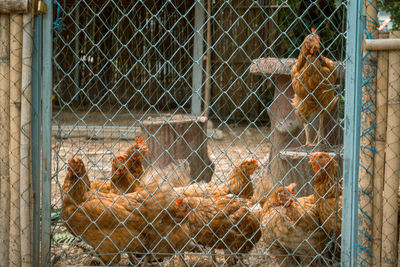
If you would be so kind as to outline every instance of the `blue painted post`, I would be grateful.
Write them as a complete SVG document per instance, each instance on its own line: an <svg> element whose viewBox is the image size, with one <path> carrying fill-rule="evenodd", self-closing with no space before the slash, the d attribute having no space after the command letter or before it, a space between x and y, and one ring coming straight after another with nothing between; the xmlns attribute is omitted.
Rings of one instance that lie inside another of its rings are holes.
<svg viewBox="0 0 400 267"><path fill-rule="evenodd" d="M41 78L42 72L41 74L42 42L42 15L36 15L34 21L34 32L33 41L34 47L33 51L32 80L32 187L34 196L33 213L33 266L39 266L40 240L40 98Z"/></svg>
<svg viewBox="0 0 400 267"><path fill-rule="evenodd" d="M195 5L194 32L193 56L192 79L192 114L198 116L201 112L201 99L203 79L203 58L204 22L204 0L198 0Z"/></svg>
<svg viewBox="0 0 400 267"><path fill-rule="evenodd" d="M343 201L342 246L342 261L341 265L351 267L357 265L357 251L356 247L358 232L358 182L360 138L360 122L361 100L361 82L362 66L361 61L362 57L361 50L361 44L363 36L363 19L362 14L363 0L353 0L348 2L347 20L346 71L345 92L346 96L345 111L344 150L344 164Z"/></svg>
<svg viewBox="0 0 400 267"><path fill-rule="evenodd" d="M41 225L42 227L41 266L50 266L50 245L51 223L51 208L50 204L51 196L51 129L52 103L51 94L52 96L52 40L53 4L51 0L44 0L48 7L48 13L43 16L43 55L42 60L43 64L42 83L42 158L42 216Z"/></svg>

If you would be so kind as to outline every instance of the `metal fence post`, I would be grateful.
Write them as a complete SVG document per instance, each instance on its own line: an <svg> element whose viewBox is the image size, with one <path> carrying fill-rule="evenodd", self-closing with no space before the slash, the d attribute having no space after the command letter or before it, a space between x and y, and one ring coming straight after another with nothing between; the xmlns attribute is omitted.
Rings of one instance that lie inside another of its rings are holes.
<svg viewBox="0 0 400 267"><path fill-rule="evenodd" d="M33 221L33 266L39 266L40 240L40 90L42 81L41 80L41 68L42 48L41 43L42 17L43 16L39 15L34 18L34 41L33 60L32 73L33 71L32 80L32 186L34 194Z"/></svg>
<svg viewBox="0 0 400 267"><path fill-rule="evenodd" d="M194 30L193 62L192 93L192 115L200 115L201 109L201 91L203 80L203 74L202 70L203 60L203 41L204 9L204 0L196 1L195 7Z"/></svg>
<svg viewBox="0 0 400 267"><path fill-rule="evenodd" d="M361 94L361 76L362 68L361 61L362 57L361 52L361 44L363 35L362 8L363 1L359 0L349 1L347 17L347 49L346 53L347 57L346 70L345 93L346 91L344 142L344 166L343 175L344 179L343 186L343 207L342 250L341 252L342 266L356 266L357 262L357 251L356 247L358 232L357 228L358 224L358 178L359 164L360 126Z"/></svg>
<svg viewBox="0 0 400 267"><path fill-rule="evenodd" d="M51 119L52 101L51 99L52 91L52 33L53 11L52 10L53 4L51 0L44 0L48 7L48 13L43 16L43 55L42 60L43 64L42 71L43 69L42 100L42 215L41 222L42 230L41 261L41 266L50 266L50 242L51 222L50 213L51 205L50 207L51 193L50 191L51 187Z"/></svg>

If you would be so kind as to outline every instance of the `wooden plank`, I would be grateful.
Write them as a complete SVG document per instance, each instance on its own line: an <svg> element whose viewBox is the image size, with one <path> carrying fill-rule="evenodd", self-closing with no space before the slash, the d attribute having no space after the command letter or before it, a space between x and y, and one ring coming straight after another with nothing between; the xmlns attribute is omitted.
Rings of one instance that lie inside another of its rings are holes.
<svg viewBox="0 0 400 267"><path fill-rule="evenodd" d="M381 50L379 51L386 50L400 50L400 39L390 38L392 39L366 39L364 42L364 48L367 50Z"/></svg>
<svg viewBox="0 0 400 267"><path fill-rule="evenodd" d="M256 59L252 61L252 65L250 67L250 73L257 75L272 74L279 74L290 75L292 66L296 63L297 58L278 58L268 57L266 58L262 58Z"/></svg>
<svg viewBox="0 0 400 267"><path fill-rule="evenodd" d="M0 3L0 13L24 13L28 12L28 0L1 0Z"/></svg>

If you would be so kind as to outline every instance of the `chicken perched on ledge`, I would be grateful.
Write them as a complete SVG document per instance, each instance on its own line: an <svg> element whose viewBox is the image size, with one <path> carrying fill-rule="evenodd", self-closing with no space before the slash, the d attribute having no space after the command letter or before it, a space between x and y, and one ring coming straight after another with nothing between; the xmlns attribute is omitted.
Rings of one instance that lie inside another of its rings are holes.
<svg viewBox="0 0 400 267"><path fill-rule="evenodd" d="M216 187L212 186L208 184L200 184L200 185L196 183L192 184L187 187L183 187L175 188L176 192L181 195L195 197L200 197L208 195L219 196L223 196L229 194L233 194L236 196L243 198L250 198L253 196L254 190L253 184L251 180L251 176L256 170L260 168L260 166L257 159L247 159L242 162L237 166L235 166L232 172L225 182Z"/></svg>
<svg viewBox="0 0 400 267"><path fill-rule="evenodd" d="M280 266L289 266L294 263L288 258L290 258L301 265L307 265L316 260L316 257L322 254L328 239L324 231L319 225L319 219L312 194L306 197L296 198L293 190L296 184L291 184L286 187L280 187L274 190L265 202L261 214L261 218L263 239L267 246L268 251L279 261Z"/></svg>
<svg viewBox="0 0 400 267"><path fill-rule="evenodd" d="M148 152L148 148L146 142L140 137L135 138L135 144L129 148L126 152L112 159L112 175L111 180L105 181L98 181L94 182L91 186L92 190L107 193L121 194L124 193L130 193L134 192L137 188L141 186L140 180L144 173L144 170L142 162L144 157Z"/></svg>
<svg viewBox="0 0 400 267"><path fill-rule="evenodd" d="M145 253L150 249L157 258L161 258L184 248L189 242L188 228L182 221L187 212L177 208L182 200L177 199L170 189L163 188L158 185L147 185L146 190L140 189L133 193L123 195L90 191L90 184L83 161L79 158L74 158L70 160L68 172L63 185L63 196L62 217L68 230L73 234L80 237L93 248L103 264L115 264L119 262L121 253L125 252L131 256L140 253Z"/></svg>
<svg viewBox="0 0 400 267"><path fill-rule="evenodd" d="M312 33L306 37L301 47L301 51L296 62L291 71L292 75L292 85L295 95L292 102L296 109L296 113L303 123L305 127L306 145L321 141L325 136L323 132L326 121L326 119L333 110L339 98L335 96L335 88L334 84L337 78L337 71L335 62L325 57L321 54L319 37L313 28ZM315 116L319 116L319 125L316 139L311 141L310 123Z"/></svg>

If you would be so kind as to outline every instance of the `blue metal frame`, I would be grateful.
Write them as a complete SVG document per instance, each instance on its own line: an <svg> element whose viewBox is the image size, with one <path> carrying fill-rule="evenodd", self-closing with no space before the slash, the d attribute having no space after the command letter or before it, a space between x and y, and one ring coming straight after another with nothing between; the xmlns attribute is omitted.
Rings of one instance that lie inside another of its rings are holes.
<svg viewBox="0 0 400 267"><path fill-rule="evenodd" d="M51 161L51 127L52 105L52 62L52 38L53 34L52 30L53 16L53 2L50 0L44 0L48 7L48 11L43 17L43 41L42 46L43 50L42 57L42 119L42 213L41 224L42 228L41 235L41 266L50 266L50 246L51 224Z"/></svg>
<svg viewBox="0 0 400 267"><path fill-rule="evenodd" d="M363 15L362 11L363 5L363 0L350 0L347 13L347 32L346 55L347 55L346 68L345 95L346 93L345 114L344 145L344 169L343 173L344 177L343 187L342 248L341 254L342 266L357 266L357 250L356 246L358 233L358 180L359 160L360 138L361 96L362 59L361 46L363 35Z"/></svg>
<svg viewBox="0 0 400 267"><path fill-rule="evenodd" d="M32 152L32 187L34 194L33 217L33 266L39 266L40 240L40 97L41 93L40 90L42 83L42 75L41 71L42 67L41 61L42 55L42 30L42 15L37 15L34 20L34 31L33 42L34 46L33 50L32 81Z"/></svg>
<svg viewBox="0 0 400 267"><path fill-rule="evenodd" d="M203 64L203 56L204 52L203 50L204 30L202 26L204 23L204 0L198 0L195 4L195 10L194 33L193 55L192 78L192 97L191 101L192 107L192 114L197 116L201 114L201 101L203 78L203 72L202 68Z"/></svg>

